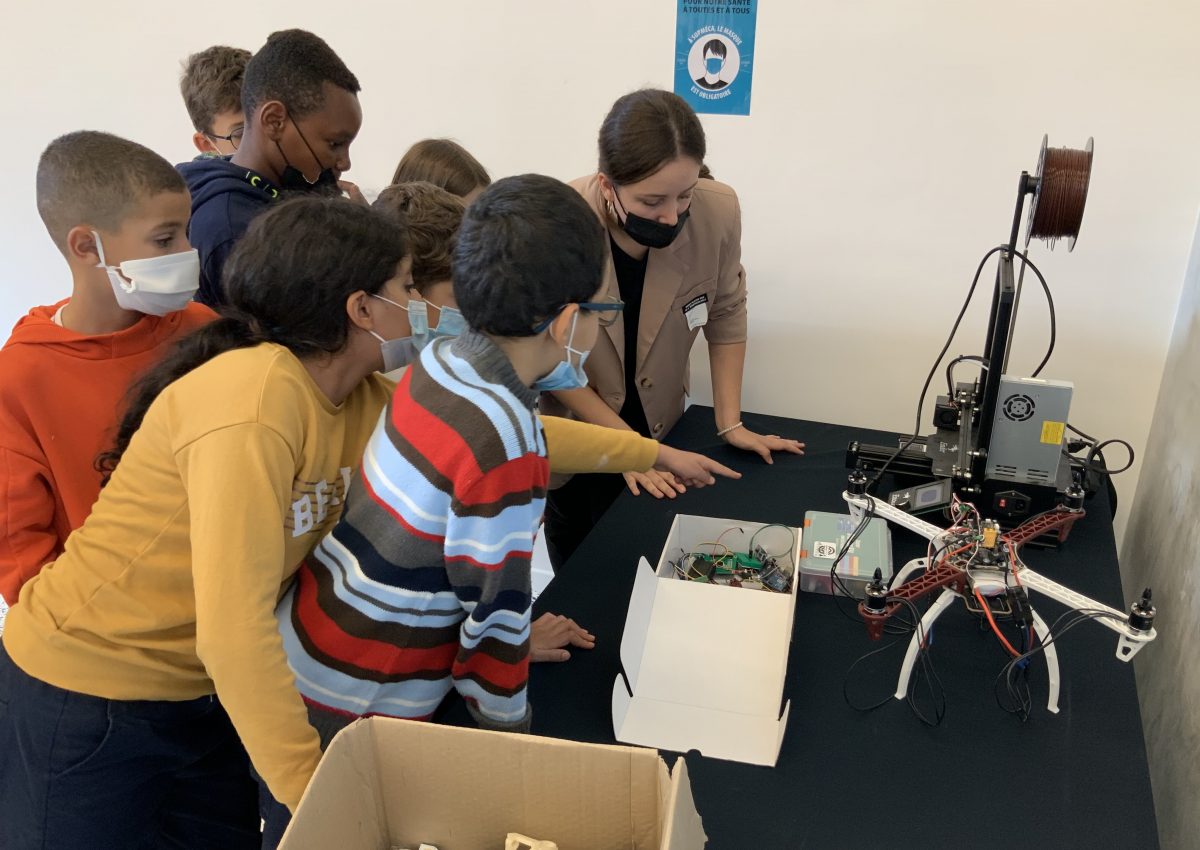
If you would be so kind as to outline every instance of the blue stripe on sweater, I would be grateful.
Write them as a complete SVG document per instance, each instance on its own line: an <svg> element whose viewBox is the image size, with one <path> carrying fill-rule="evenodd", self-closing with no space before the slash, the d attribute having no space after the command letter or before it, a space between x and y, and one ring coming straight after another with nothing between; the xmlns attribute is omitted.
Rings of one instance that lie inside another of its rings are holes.
<svg viewBox="0 0 1200 850"><path fill-rule="evenodd" d="M453 591L448 589L437 593L414 592L400 587L381 585L368 579L356 570L353 557L346 552L342 553L346 560L334 556L334 548L323 544L308 560L308 567L314 574L319 571L332 575L332 586L335 594L341 602L374 621L385 623L395 623L415 628L438 628L456 626L466 615ZM444 569L435 568L411 572L439 572L444 581Z"/></svg>
<svg viewBox="0 0 1200 850"><path fill-rule="evenodd" d="M413 528L425 534L439 538L445 535L450 496L430 483L392 444L385 428L377 428L366 447L362 467L363 474L377 498Z"/></svg>
<svg viewBox="0 0 1200 850"><path fill-rule="evenodd" d="M527 688L523 688L511 697L503 697L487 692L472 679L455 679L453 685L463 697L474 699L480 712L488 718L504 723L511 723L519 721L524 718L527 711Z"/></svg>
<svg viewBox="0 0 1200 850"><path fill-rule="evenodd" d="M444 544L447 561L462 557L469 558L483 566L501 565L510 554L519 552L532 553L535 530L530 527L530 516L540 516L544 509L545 498L535 498L526 503L510 505L493 517L452 515Z"/></svg>

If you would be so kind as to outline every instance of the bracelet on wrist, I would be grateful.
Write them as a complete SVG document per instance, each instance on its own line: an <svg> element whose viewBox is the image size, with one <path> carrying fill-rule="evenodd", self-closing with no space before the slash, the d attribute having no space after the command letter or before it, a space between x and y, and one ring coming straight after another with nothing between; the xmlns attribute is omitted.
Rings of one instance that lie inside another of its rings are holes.
<svg viewBox="0 0 1200 850"><path fill-rule="evenodd" d="M722 437L731 432L744 426L742 421L738 421L732 425L717 431L717 436Z"/></svg>

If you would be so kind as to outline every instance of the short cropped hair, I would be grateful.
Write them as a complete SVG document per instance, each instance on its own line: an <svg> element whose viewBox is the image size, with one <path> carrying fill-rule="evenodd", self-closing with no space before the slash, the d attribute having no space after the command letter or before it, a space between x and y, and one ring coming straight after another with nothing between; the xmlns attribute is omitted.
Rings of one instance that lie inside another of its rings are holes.
<svg viewBox="0 0 1200 850"><path fill-rule="evenodd" d="M460 199L444 189L428 182L396 183L384 189L373 204L375 208L398 217L407 227L411 247L413 284L422 295L431 284L452 279L452 256L457 234L462 223L465 207Z"/></svg>
<svg viewBox="0 0 1200 850"><path fill-rule="evenodd" d="M326 42L314 34L301 29L291 29L272 33L265 44L251 59L246 68L242 91L243 110L249 118L262 103L274 100L282 101L293 118L303 117L320 109L324 103L323 85L327 82L356 95L361 89L358 80Z"/></svg>
<svg viewBox="0 0 1200 850"><path fill-rule="evenodd" d="M242 89L244 72L251 57L249 50L221 45L216 45L191 55L186 59L180 81L181 93L192 124L197 132L207 134L213 132L213 121L220 113L242 111Z"/></svg>
<svg viewBox="0 0 1200 850"><path fill-rule="evenodd" d="M95 131L78 131L56 138L44 151L39 160L36 177L36 198L38 211L52 239L62 252L66 254L66 237L72 227L84 224L111 231L118 229L131 210L140 200L162 192L188 192L184 180L168 161L147 147L111 134Z"/></svg>
<svg viewBox="0 0 1200 850"><path fill-rule="evenodd" d="M464 197L479 187L485 187L491 184L491 177L481 163L459 144L449 139L426 139L416 143L405 153L397 167L392 179L392 184L419 181L430 182L460 197Z"/></svg>
<svg viewBox="0 0 1200 850"><path fill-rule="evenodd" d="M604 262L605 244L599 218L576 191L560 181L541 175L530 174L502 179L486 189L466 211L453 256L453 287L457 304L469 326L478 331L508 337L533 336L535 325L557 314L566 305L590 300L601 284Z"/></svg>

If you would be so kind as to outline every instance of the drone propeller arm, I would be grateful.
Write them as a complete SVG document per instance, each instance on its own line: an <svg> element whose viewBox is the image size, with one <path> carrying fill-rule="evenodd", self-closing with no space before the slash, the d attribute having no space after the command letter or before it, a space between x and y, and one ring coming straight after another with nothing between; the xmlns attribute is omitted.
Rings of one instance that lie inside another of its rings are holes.
<svg viewBox="0 0 1200 850"><path fill-rule="evenodd" d="M1031 518L1004 535L1004 539L1010 543L1014 548L1018 548L1025 543L1049 532L1062 529L1059 540L1065 540L1073 524L1084 516L1085 512L1082 508L1072 509L1061 506Z"/></svg>
<svg viewBox="0 0 1200 850"><path fill-rule="evenodd" d="M1157 633L1153 628L1143 631L1130 626L1128 614L1085 596L1037 573L1024 566L1019 573L1021 583L1027 588L1057 601L1069 608L1083 612L1102 612L1109 616L1097 616L1095 621L1118 634L1119 639L1116 656L1119 660L1128 661L1147 643L1155 639Z"/></svg>
<svg viewBox="0 0 1200 850"><path fill-rule="evenodd" d="M845 490L843 497L850 509L851 515L860 520L864 511L869 510L875 515L911 531L931 541L936 541L947 533L944 529L920 519L885 502L872 497L855 495Z"/></svg>

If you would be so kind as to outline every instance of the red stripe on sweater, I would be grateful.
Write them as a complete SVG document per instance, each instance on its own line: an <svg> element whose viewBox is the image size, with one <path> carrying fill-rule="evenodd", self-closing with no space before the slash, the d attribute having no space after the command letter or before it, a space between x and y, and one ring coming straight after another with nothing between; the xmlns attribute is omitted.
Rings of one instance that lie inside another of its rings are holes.
<svg viewBox="0 0 1200 850"><path fill-rule="evenodd" d="M346 664L390 675L404 675L423 671L442 670L450 673L460 646L455 642L431 648L400 648L390 643L351 636L340 628L318 605L316 580L305 570L300 570L295 602L295 610L308 637L321 652ZM412 628L394 624L397 629Z"/></svg>
<svg viewBox="0 0 1200 850"><path fill-rule="evenodd" d="M472 480L481 474L470 445L462 435L413 399L410 390L412 370L408 370L398 387L391 405L391 423L396 432L409 442L412 447L432 464L439 473L456 484L463 480ZM451 393L445 387L430 378L440 392Z"/></svg>
<svg viewBox="0 0 1200 850"><path fill-rule="evenodd" d="M465 563L477 568L489 571L494 571L508 565L509 560L515 558L521 558L528 564L532 558L532 550L508 551L500 560L494 563L485 563L466 555L449 556L445 557L445 563Z"/></svg>
<svg viewBox="0 0 1200 850"><path fill-rule="evenodd" d="M455 678L463 678L472 674L484 679L500 688L516 691L528 683L529 656L514 664L505 663L481 651L473 651L465 660L458 660L454 662L452 673Z"/></svg>
<svg viewBox="0 0 1200 850"><path fill-rule="evenodd" d="M546 488L549 478L549 461L535 452L531 452L517 458L509 460L485 473L470 489L469 493L464 493L459 500L464 506L476 506L494 503L513 493L525 493L534 488Z"/></svg>

